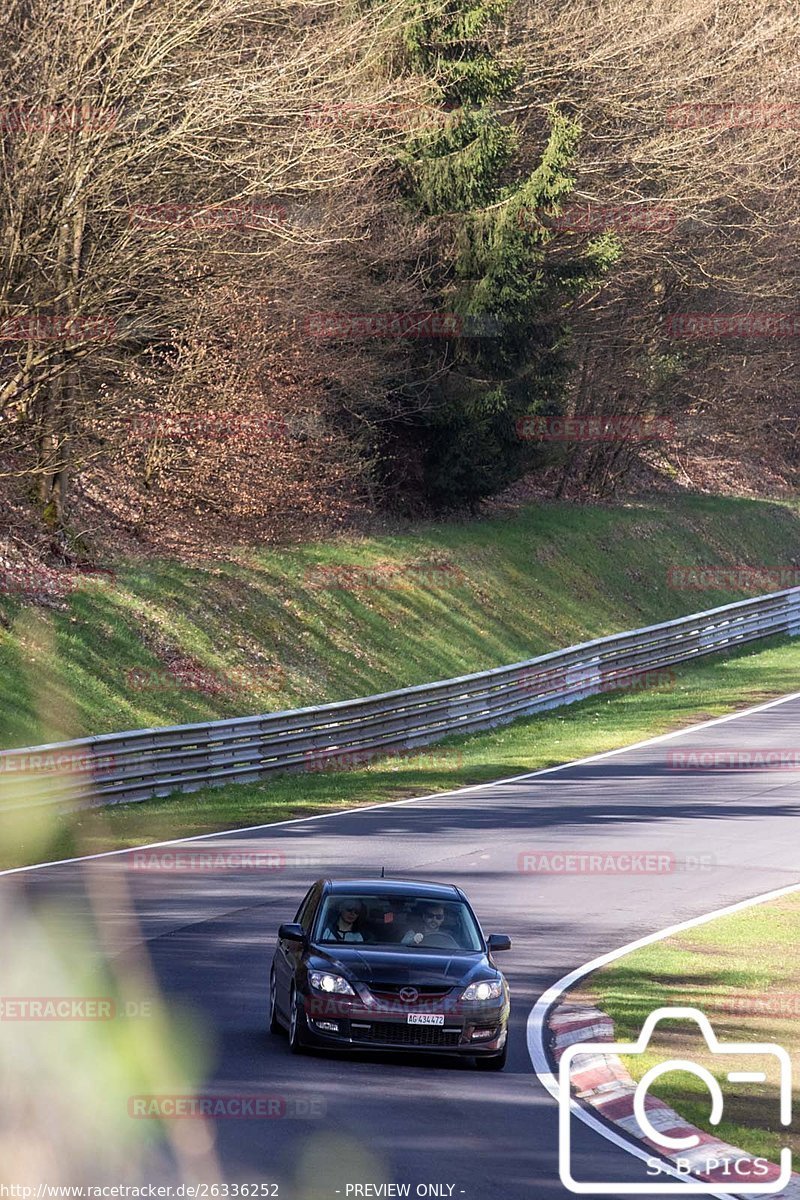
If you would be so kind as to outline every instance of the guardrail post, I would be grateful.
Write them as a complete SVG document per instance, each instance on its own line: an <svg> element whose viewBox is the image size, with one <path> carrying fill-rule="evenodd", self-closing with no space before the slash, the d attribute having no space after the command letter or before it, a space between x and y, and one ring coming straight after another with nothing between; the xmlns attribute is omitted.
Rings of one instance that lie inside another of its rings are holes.
<svg viewBox="0 0 800 1200"><path fill-rule="evenodd" d="M787 631L790 636L797 636L800 632L800 590L793 591L786 597L787 605Z"/></svg>

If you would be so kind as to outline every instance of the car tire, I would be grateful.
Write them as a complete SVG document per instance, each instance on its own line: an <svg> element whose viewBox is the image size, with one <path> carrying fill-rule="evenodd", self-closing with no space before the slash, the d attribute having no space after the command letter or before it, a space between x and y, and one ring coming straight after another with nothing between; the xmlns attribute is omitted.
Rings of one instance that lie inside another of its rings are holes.
<svg viewBox="0 0 800 1200"><path fill-rule="evenodd" d="M270 973L270 991L269 1014L269 1029L272 1034L280 1034L283 1030L277 1014L277 999L276 978L274 970Z"/></svg>
<svg viewBox="0 0 800 1200"><path fill-rule="evenodd" d="M304 1037L306 1016L302 1008L299 1004L294 983L291 988L290 999L289 1047L292 1054L302 1054L307 1046Z"/></svg>
<svg viewBox="0 0 800 1200"><path fill-rule="evenodd" d="M476 1057L475 1061L475 1065L477 1069L485 1071L499 1071L503 1070L507 1062L508 1050L508 1037L502 1050L499 1054L488 1057Z"/></svg>

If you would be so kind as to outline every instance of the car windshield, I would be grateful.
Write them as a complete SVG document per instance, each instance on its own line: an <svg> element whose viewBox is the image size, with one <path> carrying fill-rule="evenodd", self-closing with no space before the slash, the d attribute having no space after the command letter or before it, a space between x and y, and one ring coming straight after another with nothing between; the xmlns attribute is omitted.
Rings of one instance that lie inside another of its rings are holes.
<svg viewBox="0 0 800 1200"><path fill-rule="evenodd" d="M313 940L318 943L358 943L374 946L389 946L413 950L422 948L458 950L476 952L482 949L481 935L473 914L464 902L417 895L359 893L349 894L332 893L328 895L317 918Z"/></svg>

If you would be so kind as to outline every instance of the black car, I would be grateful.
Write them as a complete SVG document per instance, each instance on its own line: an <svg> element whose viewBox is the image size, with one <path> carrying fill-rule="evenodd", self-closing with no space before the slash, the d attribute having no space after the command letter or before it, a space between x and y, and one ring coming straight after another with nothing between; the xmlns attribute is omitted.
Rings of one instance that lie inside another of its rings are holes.
<svg viewBox="0 0 800 1200"><path fill-rule="evenodd" d="M506 1063L509 990L491 955L512 946L509 937L497 934L485 938L464 893L454 885L383 879L318 880L308 891L292 923L280 925L270 980L270 1027L273 1033L288 1028L290 1047L296 1053L310 1046L364 1050L430 1052L472 1056L480 1068L500 1071Z"/></svg>

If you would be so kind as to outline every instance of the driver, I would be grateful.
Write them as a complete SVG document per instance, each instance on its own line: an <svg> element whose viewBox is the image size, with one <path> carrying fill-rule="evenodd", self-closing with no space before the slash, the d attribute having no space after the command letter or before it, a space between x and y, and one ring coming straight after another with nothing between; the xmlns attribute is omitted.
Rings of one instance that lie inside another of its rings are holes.
<svg viewBox="0 0 800 1200"><path fill-rule="evenodd" d="M401 944L410 945L417 945L423 942L426 935L439 934L445 914L442 904L437 902L429 902L422 907L421 914L422 928L418 930L409 929L403 937Z"/></svg>

